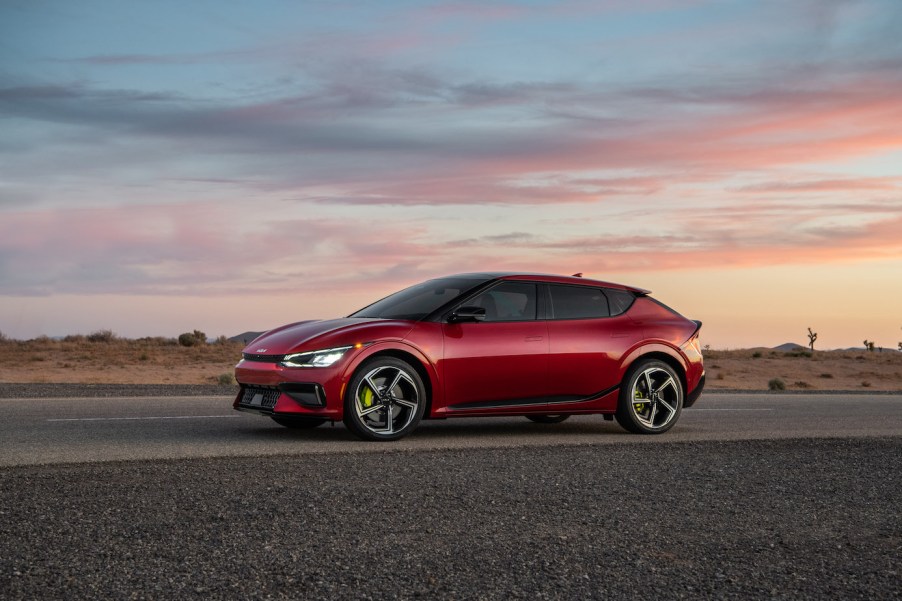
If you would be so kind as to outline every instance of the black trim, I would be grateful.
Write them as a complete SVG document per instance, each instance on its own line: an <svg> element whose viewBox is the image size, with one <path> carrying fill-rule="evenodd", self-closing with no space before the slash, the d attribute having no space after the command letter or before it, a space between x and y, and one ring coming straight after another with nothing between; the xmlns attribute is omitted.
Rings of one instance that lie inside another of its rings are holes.
<svg viewBox="0 0 902 601"><path fill-rule="evenodd" d="M326 406L326 396L322 386L316 383L283 383L279 385L279 389L301 405L312 407L323 408Z"/></svg>
<svg viewBox="0 0 902 601"><path fill-rule="evenodd" d="M690 394L686 396L684 403L684 408L691 407L697 400L700 396L705 386L706 376L703 374L698 384L694 390Z"/></svg>
<svg viewBox="0 0 902 601"><path fill-rule="evenodd" d="M268 355L248 353L242 353L243 359L249 361L255 362L272 363L280 363L283 359L285 355Z"/></svg>
<svg viewBox="0 0 902 601"><path fill-rule="evenodd" d="M278 388L269 386L244 386L240 392L241 397L238 405L243 408L248 408L254 410L272 411L278 400L281 395L281 391Z"/></svg>
<svg viewBox="0 0 902 601"><path fill-rule="evenodd" d="M587 397L573 396L563 396L547 397L528 399L513 399L497 401L480 401L461 404L448 407L448 411L461 411L477 409L502 408L530 407L563 404L572 404L589 402L605 396L619 389L619 384Z"/></svg>

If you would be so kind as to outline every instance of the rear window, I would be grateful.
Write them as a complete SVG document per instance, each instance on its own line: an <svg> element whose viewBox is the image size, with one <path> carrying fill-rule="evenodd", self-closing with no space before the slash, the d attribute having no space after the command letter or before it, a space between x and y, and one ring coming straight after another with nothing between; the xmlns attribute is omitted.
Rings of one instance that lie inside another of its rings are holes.
<svg viewBox="0 0 902 601"><path fill-rule="evenodd" d="M605 293L609 301L610 307L610 312L612 316L619 315L626 312L631 306L635 299L635 296L631 293L625 290L609 289L605 289Z"/></svg>

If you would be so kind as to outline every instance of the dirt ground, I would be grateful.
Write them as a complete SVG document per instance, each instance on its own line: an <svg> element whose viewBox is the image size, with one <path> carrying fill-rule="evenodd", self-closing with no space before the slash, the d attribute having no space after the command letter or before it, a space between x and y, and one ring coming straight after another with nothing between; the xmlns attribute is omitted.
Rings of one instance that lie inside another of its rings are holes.
<svg viewBox="0 0 902 601"><path fill-rule="evenodd" d="M813 390L902 391L902 353L895 351L793 351L787 352L763 349L721 351L708 351L705 356L708 389L768 390L771 380L780 379L788 390Z"/></svg>
<svg viewBox="0 0 902 601"><path fill-rule="evenodd" d="M180 346L173 340L159 338L132 340L115 339L101 342L90 342L80 336L68 341L60 341L45 338L27 341L0 340L0 382L11 383L178 384L230 384L235 364L239 361L243 344L224 341L190 347ZM705 352L708 390L768 390L771 380L780 379L786 390L817 390L902 391L902 353L891 351L814 351L777 351L769 349L713 350Z"/></svg>
<svg viewBox="0 0 902 601"><path fill-rule="evenodd" d="M44 338L26 341L0 341L0 382L12 383L157 384L204 384L231 383L235 365L240 360L243 343L219 342L190 347L180 346L175 340L163 339L113 340L105 342L92 342L84 340L61 341Z"/></svg>

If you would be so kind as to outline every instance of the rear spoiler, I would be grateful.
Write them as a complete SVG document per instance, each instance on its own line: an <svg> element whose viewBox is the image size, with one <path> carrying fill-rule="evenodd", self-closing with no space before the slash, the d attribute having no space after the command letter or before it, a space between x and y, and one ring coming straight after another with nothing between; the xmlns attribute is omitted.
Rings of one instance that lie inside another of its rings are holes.
<svg viewBox="0 0 902 601"><path fill-rule="evenodd" d="M701 328L703 324L703 322L699 320L691 320L692 322L696 324L696 328L692 334L689 338L690 339L694 338L693 337L698 335Z"/></svg>

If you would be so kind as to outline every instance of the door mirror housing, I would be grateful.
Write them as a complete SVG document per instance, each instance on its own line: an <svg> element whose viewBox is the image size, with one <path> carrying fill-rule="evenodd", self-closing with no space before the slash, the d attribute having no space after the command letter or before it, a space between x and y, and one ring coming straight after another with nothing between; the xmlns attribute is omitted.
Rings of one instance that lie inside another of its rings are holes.
<svg viewBox="0 0 902 601"><path fill-rule="evenodd" d="M450 323L471 322L480 322L485 320L486 316L486 309L481 307L471 306L464 306L459 308L450 315L448 320Z"/></svg>

